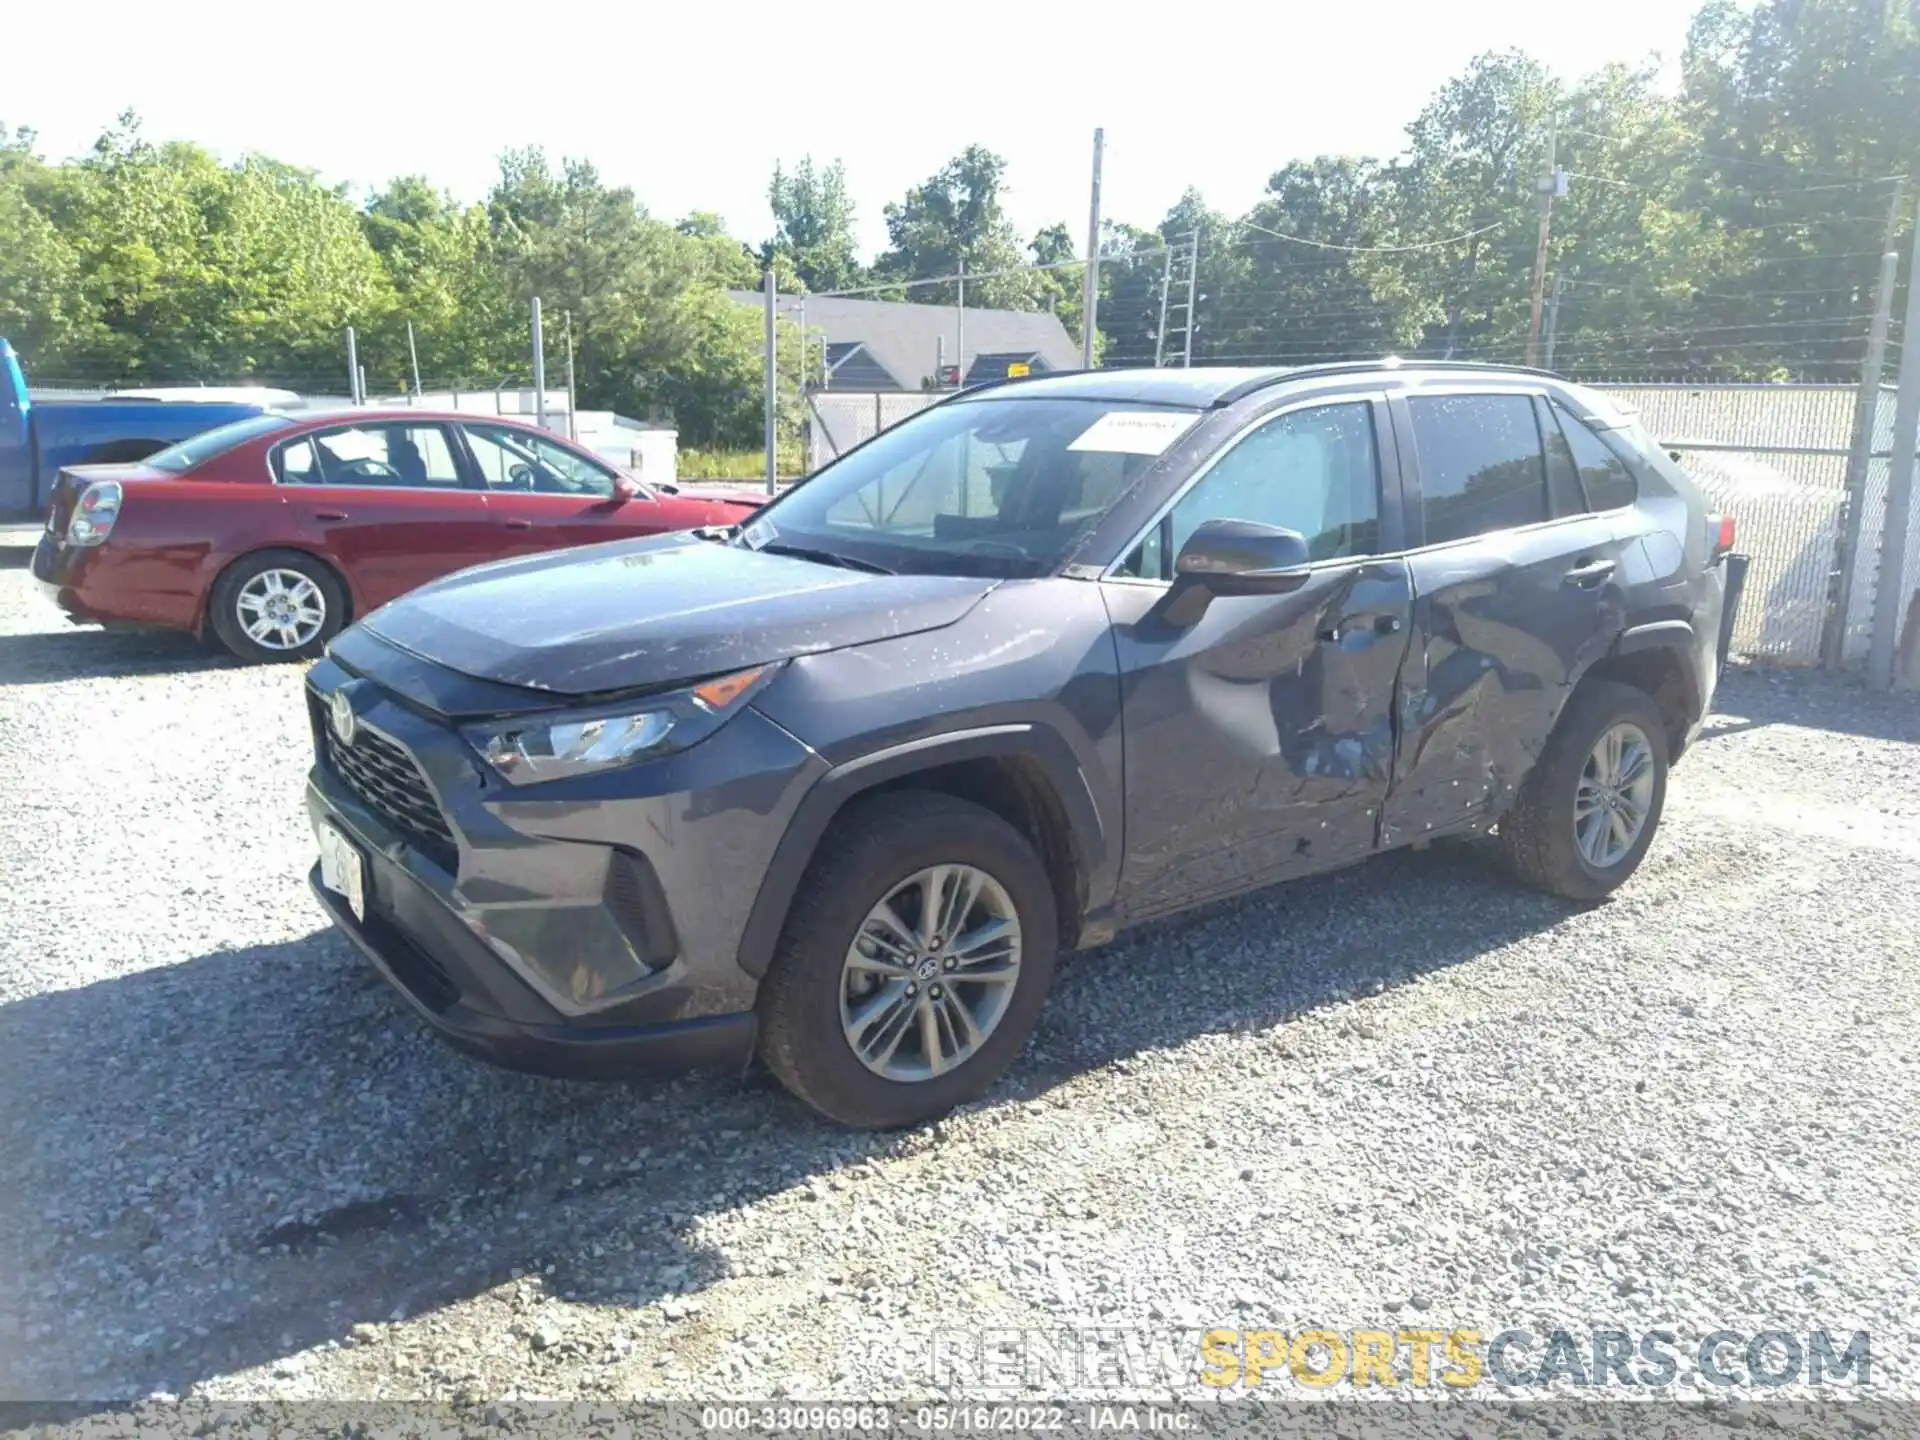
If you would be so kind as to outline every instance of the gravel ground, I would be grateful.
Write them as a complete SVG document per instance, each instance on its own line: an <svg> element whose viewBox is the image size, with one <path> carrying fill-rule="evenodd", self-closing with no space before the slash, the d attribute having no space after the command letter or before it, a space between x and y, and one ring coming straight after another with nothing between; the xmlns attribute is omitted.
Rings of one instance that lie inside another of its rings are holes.
<svg viewBox="0 0 1920 1440"><path fill-rule="evenodd" d="M1612 903L1584 912L1512 887L1470 846L1403 855L1163 924L1066 965L1032 1051L989 1101L935 1128L883 1138L828 1130L760 1078L711 1077L592 1087L502 1074L444 1049L324 926L302 882L312 848L299 805L307 742L295 667L240 668L181 642L68 629L16 568L0 570L0 1398L188 1395L238 1399L929 1395L941 1335L949 1394L989 1394L966 1357L980 1330L1478 1328L1873 1332L1875 1391L1920 1398L1910 1336L1920 1329L1920 978L1920 706L1808 677L1731 674L1708 735L1677 771L1664 826L1640 875Z"/></svg>

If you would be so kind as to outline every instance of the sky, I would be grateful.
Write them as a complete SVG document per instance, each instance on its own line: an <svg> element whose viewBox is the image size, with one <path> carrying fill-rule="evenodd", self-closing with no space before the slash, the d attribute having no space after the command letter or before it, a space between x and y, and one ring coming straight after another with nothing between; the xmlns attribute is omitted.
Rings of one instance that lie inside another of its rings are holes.
<svg viewBox="0 0 1920 1440"><path fill-rule="evenodd" d="M1347 3L1219 3L937 7L841 0L802 5L572 1L543 5L393 3L382 7L290 7L194 0L167 6L99 0L87 6L20 5L0 29L0 122L33 127L50 159L80 154L122 109L135 109L150 140L190 139L231 160L252 149L360 189L415 172L468 201L483 197L503 149L537 143L553 157L583 157L661 218L717 211L733 234L755 243L771 232L766 185L775 162L843 160L858 207L859 238L870 255L885 246L883 208L973 142L1007 158L1005 206L1023 236L1059 220L1085 236L1093 128L1105 129L1105 216L1150 227L1190 184L1217 209L1238 214L1258 199L1268 175L1291 159L1326 153L1389 155L1402 148L1403 128L1436 88L1484 49L1523 47L1564 77L1659 54L1674 73L1693 0L1351 0Z"/></svg>

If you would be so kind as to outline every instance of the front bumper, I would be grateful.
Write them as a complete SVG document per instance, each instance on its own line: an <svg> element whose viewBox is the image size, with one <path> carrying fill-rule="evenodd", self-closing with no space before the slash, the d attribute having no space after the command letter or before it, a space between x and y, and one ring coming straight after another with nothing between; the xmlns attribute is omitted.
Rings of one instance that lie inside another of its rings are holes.
<svg viewBox="0 0 1920 1440"><path fill-rule="evenodd" d="M514 1068L568 1076L620 1076L641 1069L743 1063L751 1051L756 980L737 963L741 936L771 853L800 799L826 764L751 708L689 751L606 775L516 790L491 773L449 726L329 660L316 665L308 680L317 756L306 795L311 819L343 832L365 864L366 918L358 921L338 895L314 885L330 916L422 1016L460 1047ZM356 714L355 748L343 753L329 737L333 696L344 691Z"/></svg>
<svg viewBox="0 0 1920 1440"><path fill-rule="evenodd" d="M742 1068L753 1053L756 1017L750 1012L698 1017L663 1024L630 1026L543 1024L512 1020L485 1008L485 1000L503 979L486 960L474 967L454 949L425 950L394 923L371 911L366 922L356 920L341 897L321 886L317 864L308 879L314 894L333 921L417 1013L458 1049L503 1067L535 1074L581 1079L623 1079L639 1072L710 1067Z"/></svg>

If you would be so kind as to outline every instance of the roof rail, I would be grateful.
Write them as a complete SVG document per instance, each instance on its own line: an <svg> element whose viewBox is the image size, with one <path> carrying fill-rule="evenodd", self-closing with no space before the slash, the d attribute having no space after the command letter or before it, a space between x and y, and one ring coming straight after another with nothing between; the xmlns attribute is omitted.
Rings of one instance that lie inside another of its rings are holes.
<svg viewBox="0 0 1920 1440"><path fill-rule="evenodd" d="M1251 394L1274 385L1306 377L1370 372L1382 370L1452 370L1532 375L1564 380L1559 373L1536 367L1457 360L1427 360L1391 356L1371 361L1361 360L1317 363L1278 368L1229 388L1212 401L1210 408L1224 408Z"/></svg>

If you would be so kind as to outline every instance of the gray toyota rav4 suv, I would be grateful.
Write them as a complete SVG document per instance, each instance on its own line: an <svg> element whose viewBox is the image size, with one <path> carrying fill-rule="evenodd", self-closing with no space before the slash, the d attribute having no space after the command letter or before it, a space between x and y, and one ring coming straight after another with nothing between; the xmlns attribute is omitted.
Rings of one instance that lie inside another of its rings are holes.
<svg viewBox="0 0 1920 1440"><path fill-rule="evenodd" d="M1659 822L1669 772L1708 708L1715 682L1731 523L1706 514L1695 486L1634 422L1594 393L1537 371L1388 362L1281 370L1110 371L1049 377L965 391L874 437L731 529L661 536L488 564L416 590L339 635L307 681L316 755L307 798L321 849L313 886L334 920L424 1017L459 1045L512 1067L613 1077L660 1064L765 1062L795 1094L831 1118L860 1127L912 1124L978 1095L1011 1065L1035 1025L1060 951L1100 944L1129 924L1434 837L1492 830L1520 878L1577 901L1599 900L1635 871Z"/></svg>

